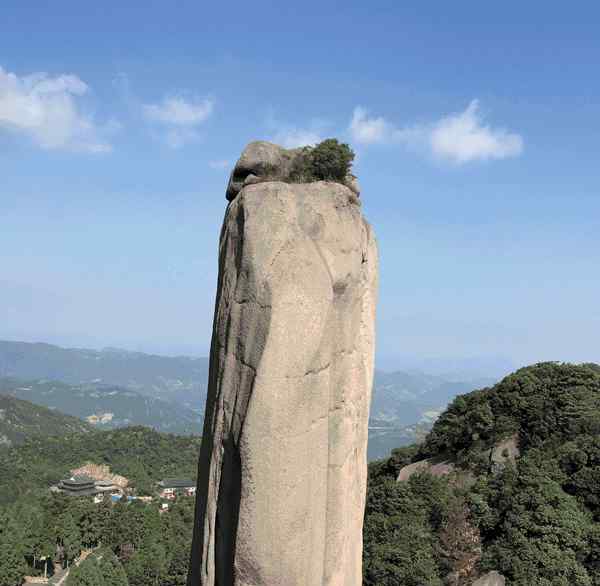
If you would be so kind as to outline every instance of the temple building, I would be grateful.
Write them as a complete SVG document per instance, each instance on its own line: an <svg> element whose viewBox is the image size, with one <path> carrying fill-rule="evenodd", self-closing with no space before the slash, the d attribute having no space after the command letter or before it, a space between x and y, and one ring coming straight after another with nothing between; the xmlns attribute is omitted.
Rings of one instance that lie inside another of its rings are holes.
<svg viewBox="0 0 600 586"><path fill-rule="evenodd" d="M67 479L61 480L57 486L57 490L65 494L72 496L92 496L98 493L95 480L91 477L81 475L83 476L73 476Z"/></svg>

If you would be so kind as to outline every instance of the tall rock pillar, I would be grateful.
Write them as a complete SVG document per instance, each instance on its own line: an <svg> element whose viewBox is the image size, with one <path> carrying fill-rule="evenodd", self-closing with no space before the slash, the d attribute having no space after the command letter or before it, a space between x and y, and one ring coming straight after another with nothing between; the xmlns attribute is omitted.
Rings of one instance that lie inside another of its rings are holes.
<svg viewBox="0 0 600 586"><path fill-rule="evenodd" d="M366 488L368 417L373 375L375 311L378 272L376 242L371 228L362 216L355 181L347 186L332 182L292 183L284 181L295 153L268 143L250 143L233 171L227 193L229 203L221 232L219 273L210 362L209 384L199 469L195 527L188 586L361 586L362 530Z"/></svg>

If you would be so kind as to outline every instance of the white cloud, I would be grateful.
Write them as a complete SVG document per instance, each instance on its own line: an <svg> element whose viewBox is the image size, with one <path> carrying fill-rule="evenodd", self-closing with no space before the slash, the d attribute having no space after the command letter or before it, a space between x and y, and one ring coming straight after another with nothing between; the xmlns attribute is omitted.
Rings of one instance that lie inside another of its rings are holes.
<svg viewBox="0 0 600 586"><path fill-rule="evenodd" d="M109 128L104 129L96 125L92 117L83 112L81 106L81 98L89 92L89 87L76 75L61 75L53 78L44 73L36 73L21 77L0 67L0 129L26 135L39 146L46 149L64 149L97 153L109 152L113 147L100 135L114 130L116 122L110 123Z"/></svg>
<svg viewBox="0 0 600 586"><path fill-rule="evenodd" d="M477 160L500 159L521 155L523 148L523 138L518 134L509 132L501 128L492 128L483 124L483 118L479 111L479 100L472 100L465 111L445 117L434 125L429 135L429 141L431 149L434 155L451 161L460 164Z"/></svg>
<svg viewBox="0 0 600 586"><path fill-rule="evenodd" d="M214 105L213 100L207 99L188 101L180 97L165 97L160 103L154 104L147 104L143 106L143 110L145 117L149 120L169 125L180 126L194 126L202 123L212 114Z"/></svg>
<svg viewBox="0 0 600 586"><path fill-rule="evenodd" d="M226 169L231 166L231 162L228 160L213 160L208 163L210 168L217 170L222 170Z"/></svg>
<svg viewBox="0 0 600 586"><path fill-rule="evenodd" d="M307 146L312 146L322 141L327 134L330 127L330 122L321 118L313 118L307 121L307 123L300 126L280 119L272 113L267 116L266 124L268 131L268 140L285 148L295 148Z"/></svg>
<svg viewBox="0 0 600 586"><path fill-rule="evenodd" d="M167 96L159 103L142 105L142 112L145 118L150 122L160 125L164 131L161 136L170 148L176 149L200 139L201 135L197 128L211 116L214 106L214 101L210 98L187 100L181 97L171 97Z"/></svg>
<svg viewBox="0 0 600 586"><path fill-rule="evenodd" d="M305 146L311 146L321 142L322 138L318 132L312 130L293 128L286 128L279 131L270 139L275 143L287 148L295 148Z"/></svg>
<svg viewBox="0 0 600 586"><path fill-rule="evenodd" d="M478 160L501 159L521 155L523 148L523 138L518 134L509 132L501 128L493 128L483 123L483 117L480 112L478 100L472 100L465 111L443 117L439 121L428 124L420 124L398 128L381 116L377 117L370 116L367 110L361 107L355 107L348 129L354 143L365 145L374 144L400 144L418 150L427 152L437 158L449 161L456 164L462 164Z"/></svg>
<svg viewBox="0 0 600 586"><path fill-rule="evenodd" d="M393 128L387 123L383 117L369 117L367 110L359 106L354 109L352 119L350 123L349 130L352 140L359 144L371 144L385 142L389 140L393 132Z"/></svg>

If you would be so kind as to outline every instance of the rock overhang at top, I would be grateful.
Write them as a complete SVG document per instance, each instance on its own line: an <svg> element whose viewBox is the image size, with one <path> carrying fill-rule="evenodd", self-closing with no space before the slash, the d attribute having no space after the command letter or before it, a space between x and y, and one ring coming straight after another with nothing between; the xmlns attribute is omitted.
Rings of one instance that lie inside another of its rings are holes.
<svg viewBox="0 0 600 586"><path fill-rule="evenodd" d="M226 199L230 202L234 200L242 189L248 185L273 181L290 182L297 182L292 179L294 164L305 152L304 147L289 149L267 141L252 141L245 147L230 176L226 192ZM356 177L349 173L342 182L337 182L350 190L357 199L360 195L360 188Z"/></svg>

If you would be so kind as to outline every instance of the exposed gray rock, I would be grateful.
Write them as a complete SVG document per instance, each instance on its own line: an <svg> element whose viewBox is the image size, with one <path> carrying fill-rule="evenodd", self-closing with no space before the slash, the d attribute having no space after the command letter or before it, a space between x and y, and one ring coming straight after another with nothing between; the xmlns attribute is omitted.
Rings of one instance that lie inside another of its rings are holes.
<svg viewBox="0 0 600 586"><path fill-rule="evenodd" d="M518 442L519 438L518 434L514 434L514 435L500 442L493 447L490 452L490 469L492 473L500 472L509 462L513 464L520 455L520 450L518 446Z"/></svg>
<svg viewBox="0 0 600 586"><path fill-rule="evenodd" d="M449 475L455 471L455 465L449 461L434 461L430 459L425 459L420 461L409 464L403 467L399 472L397 479L398 482L403 482L409 480L412 475L423 472L427 472L433 476L437 477Z"/></svg>
<svg viewBox="0 0 600 586"><path fill-rule="evenodd" d="M450 481L453 486L465 488L472 485L475 481L475 477L471 471L462 469L456 466L455 462L441 458L431 458L422 460L406 465L399 472L397 478L397 482L403 482L407 481L415 474L425 472L435 477L450 476Z"/></svg>
<svg viewBox="0 0 600 586"><path fill-rule="evenodd" d="M268 143L251 143L233 172L227 196L230 201L221 234L219 277L211 352L209 385L200 462L195 529L188 586L360 586L362 582L362 528L366 488L368 415L373 374L375 304L378 272L376 244L372 230L362 216L356 194L343 185L325 182L291 184L275 181L256 183L254 179L287 167L286 151Z"/></svg>
<svg viewBox="0 0 600 586"><path fill-rule="evenodd" d="M348 175L345 180L345 184L350 190L354 192L357 197L360 196L360 186L357 177L353 175Z"/></svg>
<svg viewBox="0 0 600 586"><path fill-rule="evenodd" d="M231 174L226 192L227 201L233 201L241 190L248 185L267 182L278 181L289 182L294 163L298 157L302 156L303 148L291 149L286 149L278 145L264 141L256 141L248 144L242 153ZM361 193L357 178L349 173L343 183L358 197Z"/></svg>
<svg viewBox="0 0 600 586"><path fill-rule="evenodd" d="M504 576L495 571L491 571L478 579L473 584L473 586L505 586L505 580Z"/></svg>
<svg viewBox="0 0 600 586"><path fill-rule="evenodd" d="M289 150L275 144L264 141L256 141L248 144L242 153L231 174L226 193L227 200L232 201L245 185L268 181L284 180L289 176L293 161L299 150Z"/></svg>

